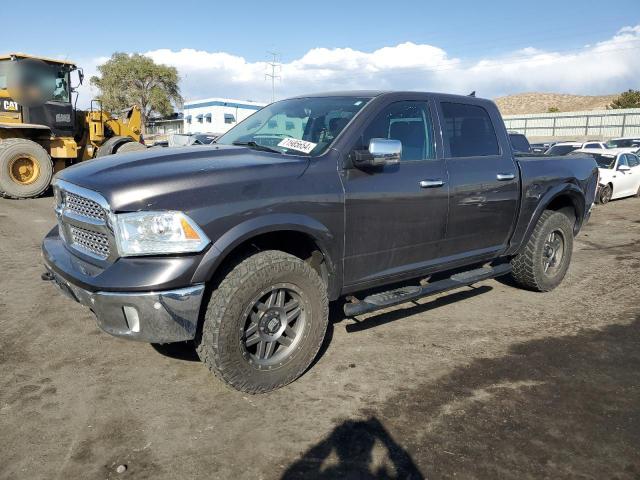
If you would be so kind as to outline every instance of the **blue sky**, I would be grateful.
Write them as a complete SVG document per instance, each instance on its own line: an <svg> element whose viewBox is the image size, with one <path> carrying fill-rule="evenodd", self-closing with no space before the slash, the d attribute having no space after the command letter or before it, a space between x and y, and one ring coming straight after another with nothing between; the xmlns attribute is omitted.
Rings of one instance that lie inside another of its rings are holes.
<svg viewBox="0 0 640 480"><path fill-rule="evenodd" d="M150 53L155 60L176 65L183 78L183 91L186 97L223 96L263 98L269 95L264 83L266 52L271 49L282 53L283 75L278 87L281 94L295 93L305 85L322 88L321 78L327 68L333 73L326 87L342 82L337 72L343 69L339 61L326 65L323 56L340 59L345 64L355 60L358 80L349 84L357 87L414 88L447 87L433 72L455 67L457 74L469 74L472 67L485 60L514 64L540 54L576 56L599 42L611 41L622 28L640 26L640 0L580 1L427 1L350 1L197 2L192 0L143 2L111 0L99 3L89 0L60 2L23 0L9 3L0 33L1 49L74 59L90 73L114 51ZM611 79L608 74L601 84L558 82L557 91L576 89L576 93L609 93L639 78L632 69ZM404 54L426 56L423 66L408 62L384 67L370 55L399 45L428 46L439 50L404 49ZM537 84L498 74L490 87L484 86L487 94L496 95L531 89L553 89L551 77ZM611 54L600 53L596 60L603 56L640 57L640 31L611 47ZM315 60L310 62L304 57L315 50ZM362 75L363 66L368 68L374 62L369 75ZM300 70L305 70L314 81L310 84ZM211 76L224 75L225 81L217 81ZM406 81L413 72L419 81ZM454 83L453 87L463 89L468 85ZM627 88L640 88L639 81ZM548 63L550 76L555 64Z"/></svg>

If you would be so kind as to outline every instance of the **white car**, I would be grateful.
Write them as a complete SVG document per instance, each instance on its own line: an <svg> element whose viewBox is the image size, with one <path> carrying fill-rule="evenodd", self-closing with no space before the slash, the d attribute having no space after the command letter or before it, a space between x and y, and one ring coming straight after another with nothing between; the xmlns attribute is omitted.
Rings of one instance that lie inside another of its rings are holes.
<svg viewBox="0 0 640 480"><path fill-rule="evenodd" d="M565 141L556 143L543 153L547 155L560 155L560 156L569 154L573 151L587 149L608 149L607 145L603 142L596 140L590 140L586 142Z"/></svg>
<svg viewBox="0 0 640 480"><path fill-rule="evenodd" d="M640 159L636 154L625 151L628 149L609 149L604 151L600 149L582 149L572 152L572 154L588 154L593 157L597 164L599 169L599 176L598 199L600 203L605 204L611 200L631 196L640 196Z"/></svg>
<svg viewBox="0 0 640 480"><path fill-rule="evenodd" d="M634 137L624 137L616 138L609 140L606 144L607 148L613 149L624 148L636 150L640 147L640 137L636 136Z"/></svg>

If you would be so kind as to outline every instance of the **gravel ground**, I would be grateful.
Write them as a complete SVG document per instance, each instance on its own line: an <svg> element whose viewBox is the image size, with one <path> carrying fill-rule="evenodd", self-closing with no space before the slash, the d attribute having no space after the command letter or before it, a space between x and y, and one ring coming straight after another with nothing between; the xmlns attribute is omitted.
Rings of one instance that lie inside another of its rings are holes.
<svg viewBox="0 0 640 480"><path fill-rule="evenodd" d="M576 242L573 261L565 282L552 293L539 294L516 289L507 282L487 281L465 289L350 320L333 308L331 330L319 359L310 371L292 385L267 395L251 396L232 391L211 376L186 343L159 349L110 337L97 329L90 311L65 299L51 283L41 281L40 241L54 221L51 197L28 201L0 201L0 479L137 478L489 478L640 478L640 205L640 199L626 199L598 208Z"/></svg>

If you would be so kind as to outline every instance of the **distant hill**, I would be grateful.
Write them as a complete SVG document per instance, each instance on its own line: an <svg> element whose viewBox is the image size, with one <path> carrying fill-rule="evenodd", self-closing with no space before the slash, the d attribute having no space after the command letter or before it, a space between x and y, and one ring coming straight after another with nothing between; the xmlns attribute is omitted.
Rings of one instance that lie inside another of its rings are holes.
<svg viewBox="0 0 640 480"><path fill-rule="evenodd" d="M509 115L533 113L546 113L550 107L558 108L561 112L605 109L618 96L617 94L598 96L585 96L565 94L547 93L538 93L533 92L512 95L496 98L495 101L503 115Z"/></svg>

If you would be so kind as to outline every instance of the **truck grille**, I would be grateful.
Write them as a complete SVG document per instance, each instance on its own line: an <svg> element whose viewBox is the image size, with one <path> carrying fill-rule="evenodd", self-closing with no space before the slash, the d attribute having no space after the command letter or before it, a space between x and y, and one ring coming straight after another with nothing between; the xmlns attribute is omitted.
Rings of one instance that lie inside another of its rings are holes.
<svg viewBox="0 0 640 480"><path fill-rule="evenodd" d="M74 250L80 257L90 261L97 261L101 263L111 263L117 258L117 250L114 236L110 224L110 209L106 200L96 192L79 187L59 179L54 185L55 196L57 201L56 212L61 236L68 248Z"/></svg>
<svg viewBox="0 0 640 480"><path fill-rule="evenodd" d="M86 250L101 258L105 259L110 256L110 247L107 235L101 233L83 229L70 224L69 229L73 246Z"/></svg>
<svg viewBox="0 0 640 480"><path fill-rule="evenodd" d="M105 212L99 204L93 201L70 192L65 192L64 197L64 201L66 209L78 215L100 220L105 220Z"/></svg>

